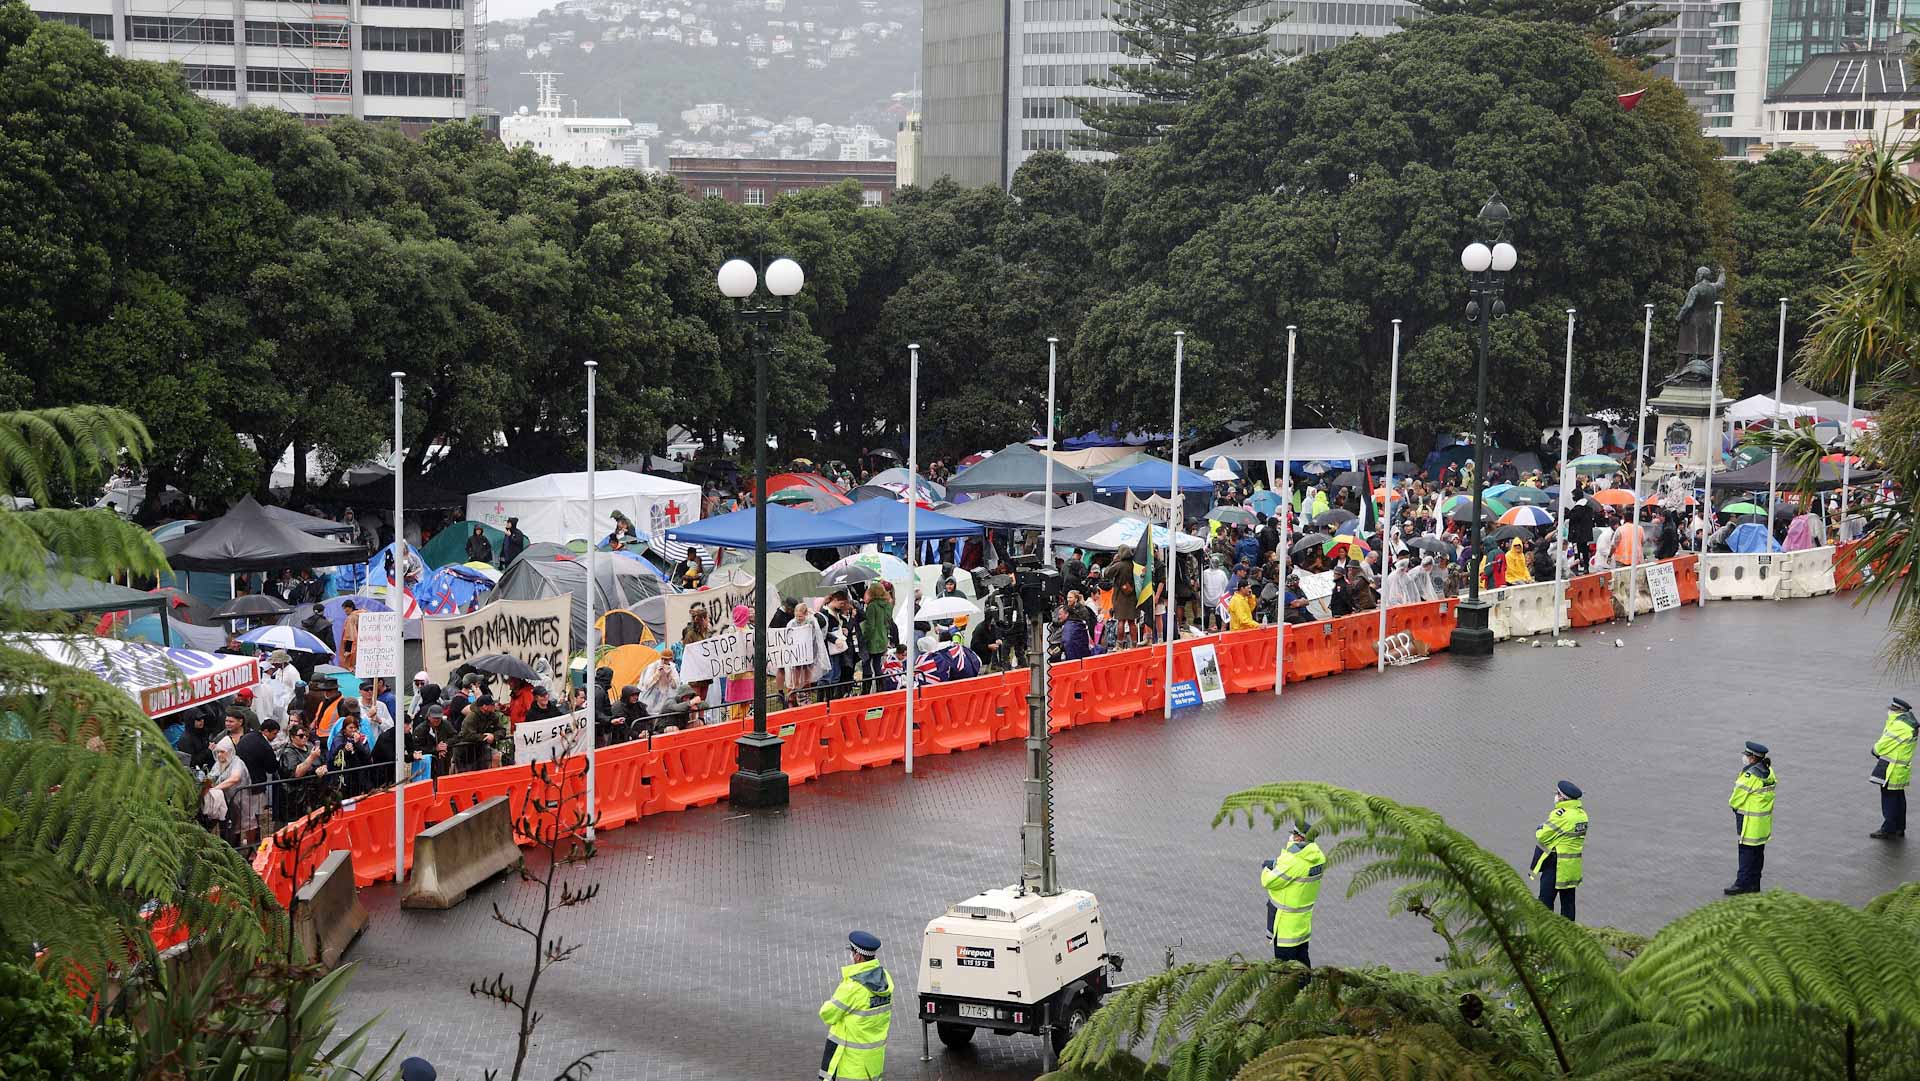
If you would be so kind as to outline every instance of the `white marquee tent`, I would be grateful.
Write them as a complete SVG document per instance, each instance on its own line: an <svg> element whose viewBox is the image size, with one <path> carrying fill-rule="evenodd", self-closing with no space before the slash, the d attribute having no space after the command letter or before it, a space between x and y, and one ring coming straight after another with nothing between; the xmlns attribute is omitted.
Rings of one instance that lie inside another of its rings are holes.
<svg viewBox="0 0 1920 1081"><path fill-rule="evenodd" d="M598 470L595 475L595 506L589 514L586 472L555 473L468 496L467 519L504 530L507 518L517 518L521 529L531 540L564 543L574 539L598 540L612 530L612 513L617 510L627 516L641 535L650 536L672 526L685 525L701 517L701 488L696 484L624 470Z"/></svg>
<svg viewBox="0 0 1920 1081"><path fill-rule="evenodd" d="M1332 460L1361 462L1387 456L1390 451L1399 459L1405 459L1407 449L1404 443L1392 443L1356 432L1330 428L1296 429L1292 432L1291 445L1287 446L1285 432L1251 432L1190 454L1189 463L1197 467L1199 462L1214 455L1223 455L1247 462L1263 462L1267 464L1269 477L1278 477L1278 463L1285 459L1295 463Z"/></svg>

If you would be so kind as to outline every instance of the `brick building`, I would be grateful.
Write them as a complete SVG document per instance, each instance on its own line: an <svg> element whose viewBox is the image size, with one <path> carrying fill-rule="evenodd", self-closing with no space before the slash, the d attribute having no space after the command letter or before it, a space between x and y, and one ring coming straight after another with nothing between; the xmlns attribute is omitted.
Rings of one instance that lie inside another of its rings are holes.
<svg viewBox="0 0 1920 1081"><path fill-rule="evenodd" d="M805 188L836 185L849 179L859 182L866 205L881 205L890 202L897 184L894 161L849 161L802 159L717 158L670 156L668 172L678 178L683 188L696 198L718 198L748 205L766 205L782 194L793 194Z"/></svg>

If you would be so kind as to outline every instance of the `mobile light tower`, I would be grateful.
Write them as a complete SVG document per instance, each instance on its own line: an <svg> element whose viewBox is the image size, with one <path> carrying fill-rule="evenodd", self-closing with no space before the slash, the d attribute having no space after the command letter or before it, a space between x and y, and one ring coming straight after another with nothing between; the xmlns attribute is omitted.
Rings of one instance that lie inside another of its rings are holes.
<svg viewBox="0 0 1920 1081"><path fill-rule="evenodd" d="M1490 606L1480 599L1480 567L1482 552L1483 491L1487 466L1486 437L1487 386L1491 319L1507 312L1502 297L1507 276L1517 262L1517 250L1502 237L1511 212L1495 193L1478 215L1482 237L1468 244L1461 253L1461 264L1468 273L1471 299L1465 311L1468 324L1478 329L1478 363L1474 439L1475 455L1469 540L1469 598L1458 606L1456 626L1450 638L1450 648L1458 654L1486 656L1493 652L1494 636L1489 624Z"/></svg>
<svg viewBox="0 0 1920 1081"><path fill-rule="evenodd" d="M791 320L792 299L804 286L804 273L798 262L779 257L765 268L764 283L773 303L753 301L760 277L751 263L738 258L727 261L718 271L717 283L721 293L735 302L735 316L750 327L749 346L755 365L755 440L754 444L755 496L754 617L754 694L753 729L737 741L737 767L730 779L729 800L733 806L751 809L785 807L789 799L789 779L782 769L782 740L767 730L765 623L766 619L767 535L766 527L767 483L767 329L776 319L782 328Z"/></svg>

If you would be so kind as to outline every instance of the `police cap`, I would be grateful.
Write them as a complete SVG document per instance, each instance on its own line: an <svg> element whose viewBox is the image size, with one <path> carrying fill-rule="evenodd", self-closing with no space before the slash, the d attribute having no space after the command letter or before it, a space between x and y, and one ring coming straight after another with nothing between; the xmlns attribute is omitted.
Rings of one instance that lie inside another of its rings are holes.
<svg viewBox="0 0 1920 1081"><path fill-rule="evenodd" d="M1769 753L1769 749L1766 745L1750 740L1745 742L1745 749L1746 753L1759 757L1766 757Z"/></svg>
<svg viewBox="0 0 1920 1081"><path fill-rule="evenodd" d="M1912 706L1903 699L1897 697L1891 698L1890 708L1898 712L1912 712Z"/></svg>
<svg viewBox="0 0 1920 1081"><path fill-rule="evenodd" d="M880 940L870 932L855 930L850 933L848 937L849 944L855 949L864 954L871 955L877 954L881 944Z"/></svg>
<svg viewBox="0 0 1920 1081"><path fill-rule="evenodd" d="M1582 789L1569 780L1562 779L1557 784L1557 790L1568 799L1580 799L1583 795Z"/></svg>

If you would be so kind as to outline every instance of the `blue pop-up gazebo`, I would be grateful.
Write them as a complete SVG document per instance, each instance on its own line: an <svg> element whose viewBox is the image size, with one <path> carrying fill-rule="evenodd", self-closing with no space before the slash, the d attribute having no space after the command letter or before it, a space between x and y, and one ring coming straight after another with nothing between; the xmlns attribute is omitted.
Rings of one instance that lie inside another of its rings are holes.
<svg viewBox="0 0 1920 1081"><path fill-rule="evenodd" d="M769 503L765 508L767 521L767 547L769 551L787 551L859 545L878 542L882 537L878 531L835 520L830 516ZM748 508L665 530L666 538L676 543L751 550L755 547L755 509Z"/></svg>
<svg viewBox="0 0 1920 1081"><path fill-rule="evenodd" d="M907 539L908 506L903 502L892 500L870 500L849 505L818 515L819 519L834 521L852 528L866 529L879 535L878 539L888 541ZM918 540L935 540L980 536L984 530L980 524L921 508L915 512L914 533Z"/></svg>

